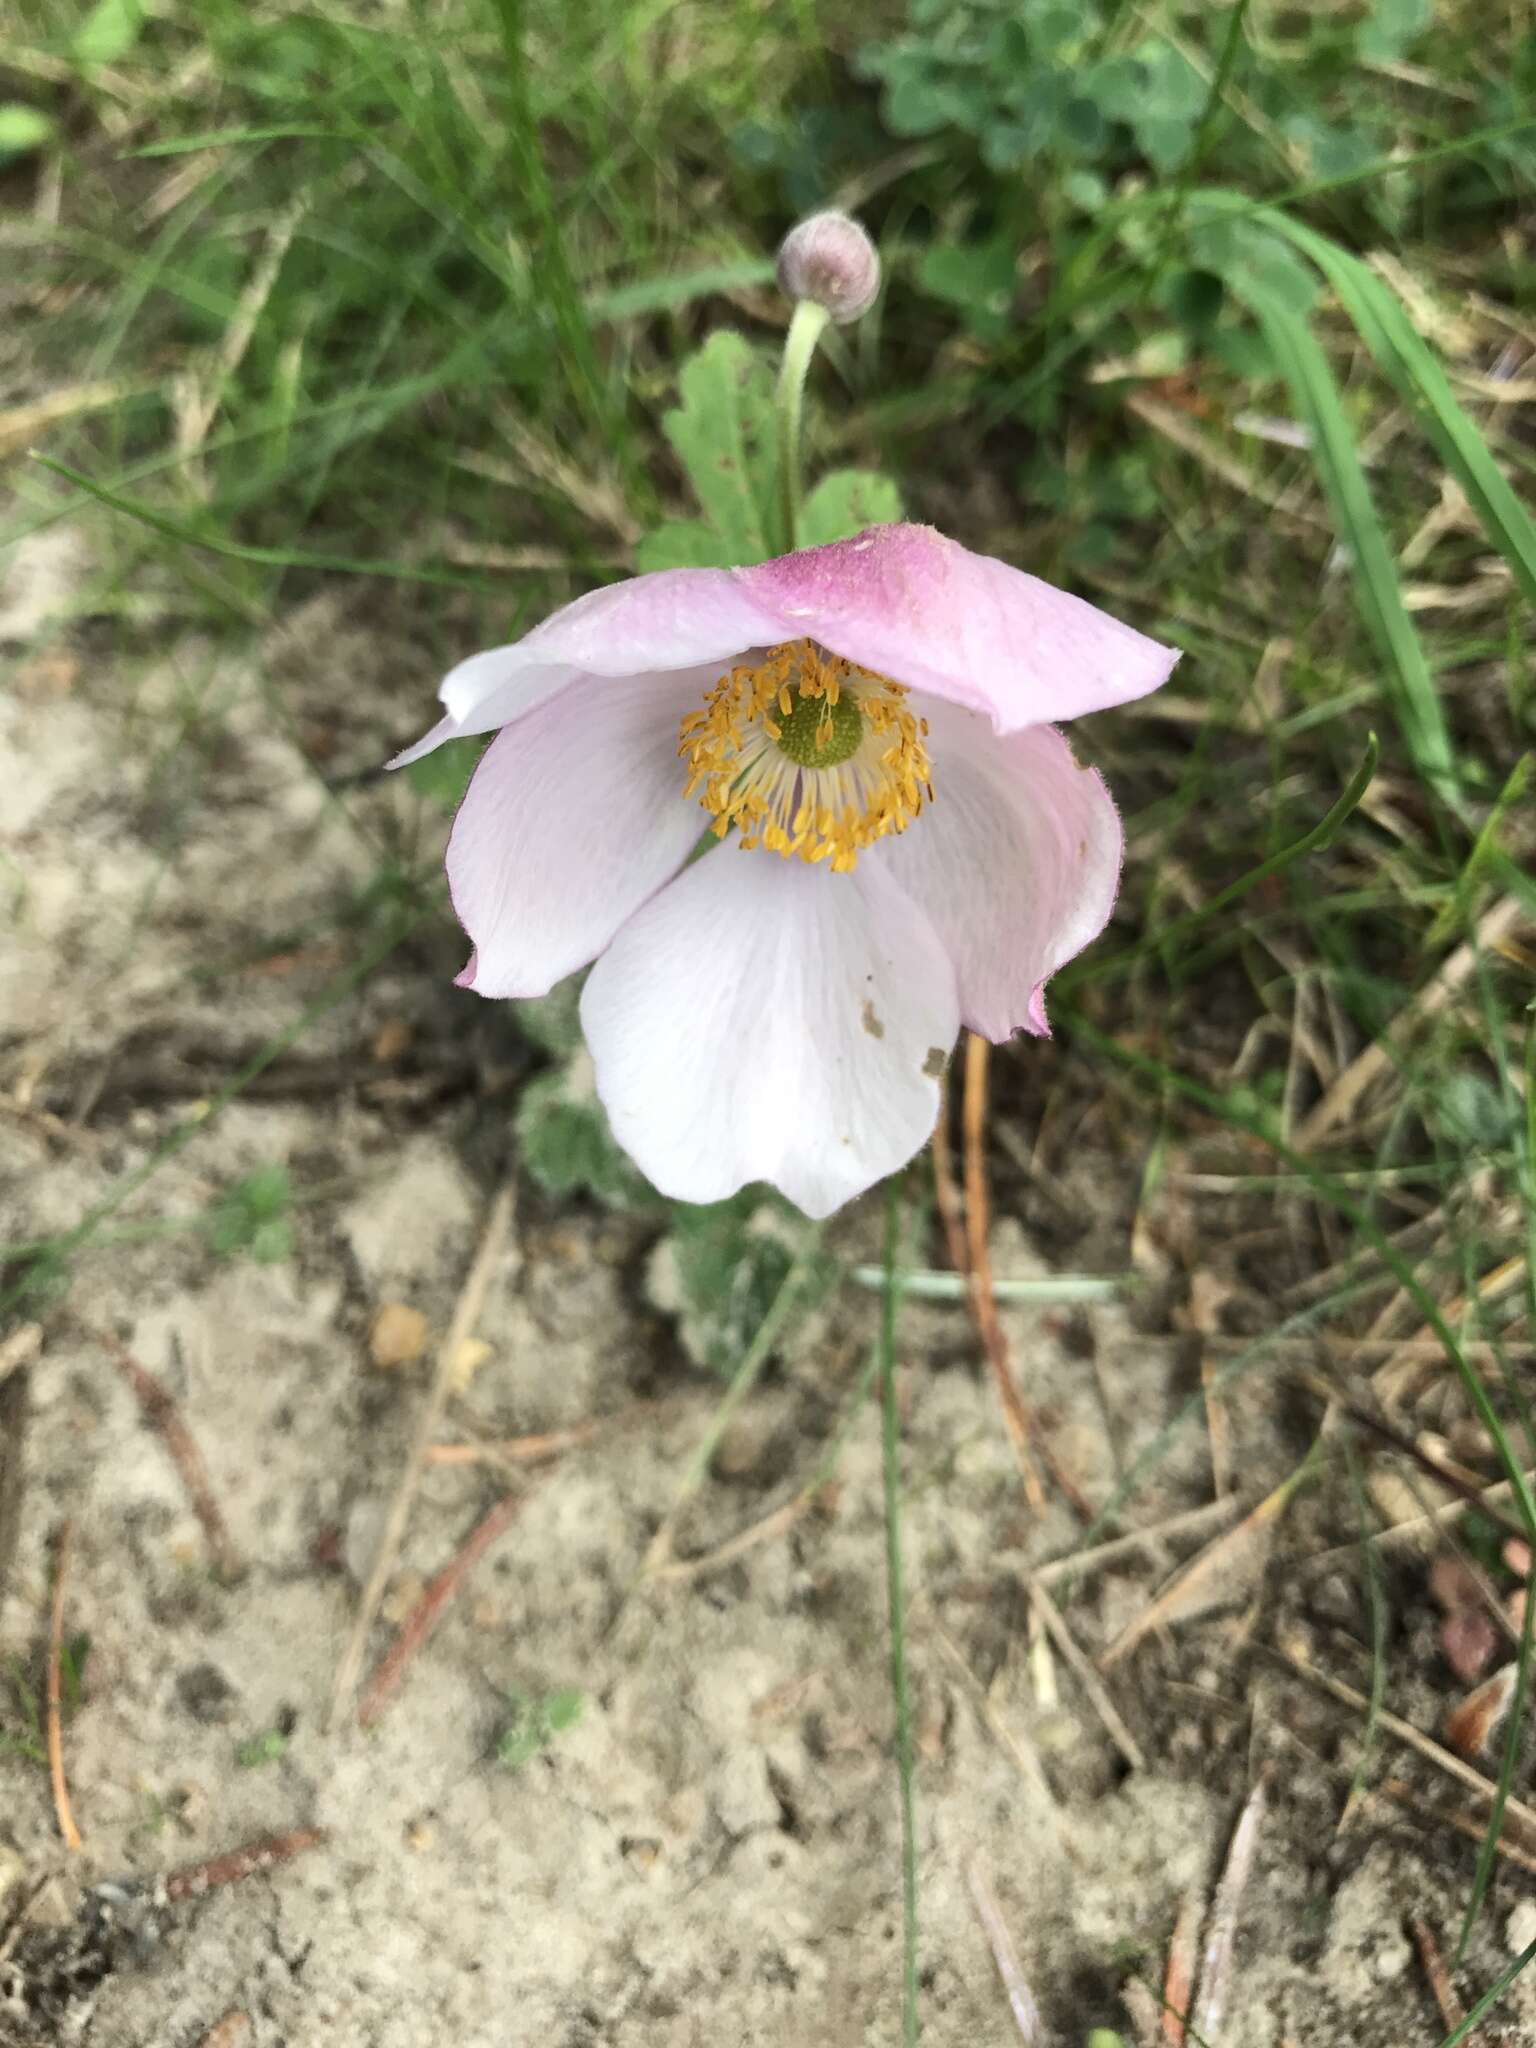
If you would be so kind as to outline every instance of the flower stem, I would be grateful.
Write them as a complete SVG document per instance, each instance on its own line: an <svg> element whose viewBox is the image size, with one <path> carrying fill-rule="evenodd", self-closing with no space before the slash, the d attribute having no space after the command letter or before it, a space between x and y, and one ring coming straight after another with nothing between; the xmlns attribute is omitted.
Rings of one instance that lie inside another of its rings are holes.
<svg viewBox="0 0 1536 2048"><path fill-rule="evenodd" d="M812 300L797 301L786 337L777 389L779 485L783 545L792 552L798 545L798 526L801 496L801 424L804 383L818 342L831 317L826 308Z"/></svg>
<svg viewBox="0 0 1536 2048"><path fill-rule="evenodd" d="M895 1736L901 1812L903 1904L903 2045L914 2048L919 2038L917 1956L918 1936L912 1746L906 1660L905 1619L900 1521L901 1511L900 1444L895 1385L895 1329L900 1290L899 1262L902 1184L894 1177L888 1186L884 1255L885 1288L878 1341L882 1418L885 1538L890 1639L890 1666L895 1715Z"/></svg>

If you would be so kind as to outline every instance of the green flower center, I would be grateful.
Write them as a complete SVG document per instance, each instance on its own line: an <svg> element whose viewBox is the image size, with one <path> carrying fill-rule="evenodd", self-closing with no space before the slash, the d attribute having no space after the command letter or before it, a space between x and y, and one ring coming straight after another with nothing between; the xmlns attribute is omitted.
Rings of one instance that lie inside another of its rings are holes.
<svg viewBox="0 0 1536 2048"><path fill-rule="evenodd" d="M846 762L859 750L864 738L864 725L855 694L850 689L841 693L834 704L827 696L800 696L787 716L778 717L774 744L790 760L802 768L831 769Z"/></svg>

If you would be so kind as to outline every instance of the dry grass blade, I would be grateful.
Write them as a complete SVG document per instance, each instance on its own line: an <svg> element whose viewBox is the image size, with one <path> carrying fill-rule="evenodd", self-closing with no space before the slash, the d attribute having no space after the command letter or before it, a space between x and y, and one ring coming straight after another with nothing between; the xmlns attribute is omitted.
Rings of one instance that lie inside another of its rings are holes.
<svg viewBox="0 0 1536 2048"><path fill-rule="evenodd" d="M1189 1562L1129 1625L1099 1660L1102 1669L1110 1669L1152 1632L1207 1612L1245 1594L1257 1580L1268 1558L1276 1523L1308 1467L1306 1461L1237 1523Z"/></svg>
<svg viewBox="0 0 1536 2048"><path fill-rule="evenodd" d="M1231 1495L1174 1516L1149 1528L1133 1531L1086 1550L1075 1552L1033 1568L1030 1575L1033 1584L1051 1587L1145 1550L1156 1550L1167 1540L1204 1531L1211 1523L1229 1521L1237 1512L1239 1503Z"/></svg>
<svg viewBox="0 0 1536 2048"><path fill-rule="evenodd" d="M360 1703L357 1717L360 1726L372 1727L400 1685L411 1662L436 1627L475 1564L513 1522L523 1503L522 1494L507 1494L486 1513L448 1564L432 1579L403 1624L394 1643L381 1662Z"/></svg>
<svg viewBox="0 0 1536 2048"><path fill-rule="evenodd" d="M79 1852L84 1846L74 1816L64 1768L62 1738L62 1673L64 1594L72 1540L72 1524L67 1518L60 1526L57 1536L47 1653L45 1705L46 1745L54 1809L61 1837L69 1851Z"/></svg>
<svg viewBox="0 0 1536 2048"><path fill-rule="evenodd" d="M41 398L0 413L0 458L24 452L47 428L84 413L103 410L116 405L141 390L149 390L155 387L119 381L95 381L52 391Z"/></svg>
<svg viewBox="0 0 1536 2048"><path fill-rule="evenodd" d="M1168 2048L1184 2048L1195 1987L1195 1973L1199 1950L1199 1936L1205 1913L1205 1898L1199 1889L1191 1889L1182 1900L1170 1945L1164 1983L1160 2036Z"/></svg>
<svg viewBox="0 0 1536 2048"><path fill-rule="evenodd" d="M244 1563L230 1536L216 1498L204 1458L171 1393L157 1375L136 1359L112 1333L92 1329L88 1334L104 1350L133 1393L149 1426L160 1436L177 1469L205 1537L216 1574L229 1583L244 1575Z"/></svg>
<svg viewBox="0 0 1536 2048"><path fill-rule="evenodd" d="M1485 1753L1498 1726L1507 1712L1515 1690L1519 1667L1513 1661L1501 1667L1464 1697L1445 1717L1443 1729L1446 1739L1457 1752L1469 1759Z"/></svg>
<svg viewBox="0 0 1536 2048"><path fill-rule="evenodd" d="M1378 1789L1387 1798L1430 1828L1447 1825L1480 1845L1487 1839L1488 1827L1471 1815L1457 1811L1446 1811L1430 1808L1414 1796L1412 1788L1400 1779L1386 1778ZM1495 1853L1530 1874L1536 1874L1536 1855L1505 1839L1501 1833L1494 1843Z"/></svg>
<svg viewBox="0 0 1536 2048"><path fill-rule="evenodd" d="M1408 1746L1441 1771L1472 1791L1485 1806L1495 1806L1499 1789L1481 1773L1408 1722L1383 1708L1376 1713L1376 1726ZM1279 1649L1272 1652L1281 1664L1358 1713L1368 1713L1370 1704L1366 1696L1347 1684L1324 1673L1303 1658ZM1536 1811L1512 1794L1504 1800L1504 1820L1516 1822L1523 1833L1527 1850L1536 1851Z"/></svg>
<svg viewBox="0 0 1536 2048"><path fill-rule="evenodd" d="M1409 1029L1443 1010L1470 976L1481 954L1499 945L1516 930L1528 914L1517 898L1505 897L1492 906L1478 922L1473 937L1456 948L1422 990L1399 1013L1389 1039L1376 1039L1346 1067L1304 1120L1292 1140L1296 1149L1306 1153L1349 1117L1370 1086L1394 1066L1394 1054Z"/></svg>
<svg viewBox="0 0 1536 2048"><path fill-rule="evenodd" d="M1029 2048L1036 2048L1042 2039L1040 2011L1020 1967L998 1904L981 1859L973 1856L966 1865L967 1884L1006 1992L1020 2039Z"/></svg>
<svg viewBox="0 0 1536 2048"><path fill-rule="evenodd" d="M1231 1985L1237 1926L1267 1805L1267 1773L1261 1773L1246 1802L1233 1835L1225 1867L1215 1893L1201 1969L1199 1997L1192 2028L1195 2040L1214 2044L1219 2038Z"/></svg>
<svg viewBox="0 0 1536 2048"><path fill-rule="evenodd" d="M1132 1978L1121 1989L1121 2000L1135 2030L1137 2048L1161 2048L1165 2038L1161 2026L1162 2016L1158 2000L1143 1981Z"/></svg>
<svg viewBox="0 0 1536 2048"><path fill-rule="evenodd" d="M955 1641L943 1627L935 1627L936 1639L977 1706L989 1729L1050 1813L1059 1835L1056 1801L1037 1751L1027 1738L1003 1717Z"/></svg>
<svg viewBox="0 0 1536 2048"><path fill-rule="evenodd" d="M1057 1647L1079 1680L1111 1740L1132 1769L1145 1768L1145 1758L1134 1738L1116 1709L1097 1673L1070 1633L1060 1612L1044 1587L1032 1581L1028 1588L1030 1598Z"/></svg>
<svg viewBox="0 0 1536 2048"><path fill-rule="evenodd" d="M481 1239L457 1303L446 1338L437 1352L433 1377L390 1508L377 1553L336 1672L328 1723L334 1727L351 1699L361 1671L369 1633L402 1542L419 1478L440 1424L459 1357L480 1316L496 1265L506 1246L513 1214L512 1190L505 1186L492 1201Z"/></svg>

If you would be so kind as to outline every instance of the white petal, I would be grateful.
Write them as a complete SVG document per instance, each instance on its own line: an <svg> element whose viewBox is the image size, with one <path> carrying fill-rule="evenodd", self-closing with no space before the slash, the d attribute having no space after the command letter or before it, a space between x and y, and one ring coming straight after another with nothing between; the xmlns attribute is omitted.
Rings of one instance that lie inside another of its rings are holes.
<svg viewBox="0 0 1536 2048"><path fill-rule="evenodd" d="M722 569L677 569L650 573L588 592L541 622L519 641L472 655L449 672L438 690L447 715L429 734L394 758L389 766L403 766L449 739L487 732L524 715L583 676L621 678L709 666L716 677L747 649L781 637L780 621Z"/></svg>
<svg viewBox="0 0 1536 2048"><path fill-rule="evenodd" d="M531 712L499 735L480 762L454 822L446 860L452 903L476 950L460 982L487 997L534 997L594 958L628 916L678 870L708 822L697 801L683 799L684 770L676 755L679 720L701 697L692 675L584 683Z"/></svg>
<svg viewBox="0 0 1536 2048"><path fill-rule="evenodd" d="M936 1118L939 1077L959 1027L953 970L929 922L882 873L863 862L851 876L727 844L695 863L629 920L589 976L580 1007L599 1092L616 1137L652 1182L672 1198L699 1203L723 1199L749 1181L769 1181L810 1216L823 1217L908 1161L928 1138Z"/></svg>
<svg viewBox="0 0 1536 2048"><path fill-rule="evenodd" d="M962 1015L967 1025L996 1042L1023 1028L1043 1035L1047 1029L1043 998L1044 982L1103 929L1114 907L1123 843L1117 812L1099 775L1077 765L1063 736L1047 725L999 738L981 717L935 701L912 700L928 719L935 799L900 838L887 839L859 859L885 869L926 913L948 949L957 973Z"/></svg>

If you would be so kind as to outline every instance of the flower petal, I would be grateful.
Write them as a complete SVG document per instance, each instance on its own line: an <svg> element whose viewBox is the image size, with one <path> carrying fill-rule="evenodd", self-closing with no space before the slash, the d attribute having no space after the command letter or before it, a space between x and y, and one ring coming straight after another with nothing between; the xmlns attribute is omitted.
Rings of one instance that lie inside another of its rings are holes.
<svg viewBox="0 0 1536 2048"><path fill-rule="evenodd" d="M449 672L438 690L447 715L429 734L394 758L389 766L403 766L451 738L487 732L524 715L583 675L616 677L728 664L746 649L782 638L778 622L725 570L685 568L655 572L591 591L551 615L517 642L471 656Z"/></svg>
<svg viewBox="0 0 1536 2048"><path fill-rule="evenodd" d="M891 679L985 713L1000 733L1071 718L1145 695L1166 680L1179 655L1090 605L992 557L975 554L931 528L907 524L875 526L859 536L730 572L755 601L779 615L779 638L807 635L847 659Z"/></svg>
<svg viewBox="0 0 1536 2048"><path fill-rule="evenodd" d="M931 701L920 707L928 718L935 799L901 837L885 840L859 858L888 872L933 923L954 961L964 1022L997 1042L1021 1028L1046 1035L1043 984L1103 929L1114 906L1121 860L1122 836L1116 809L1098 773L1078 766L1062 736L1048 725L1000 738L978 717Z"/></svg>
<svg viewBox="0 0 1536 2048"><path fill-rule="evenodd" d="M679 719L700 695L695 674L632 678L616 689L576 687L530 712L494 740L475 772L454 822L445 862L454 907L476 950L459 982L488 998L538 996L596 956L626 919L680 867L706 825L702 810L683 796L684 773L676 752Z"/></svg>
<svg viewBox="0 0 1536 2048"><path fill-rule="evenodd" d="M632 917L593 969L580 1008L600 1094L618 1141L663 1194L697 1204L723 1199L751 1180L769 1181L810 1216L823 1217L907 1161L929 1136L937 1113L939 1077L959 1026L953 971L928 921L878 869L844 875L732 846L707 854Z"/></svg>

